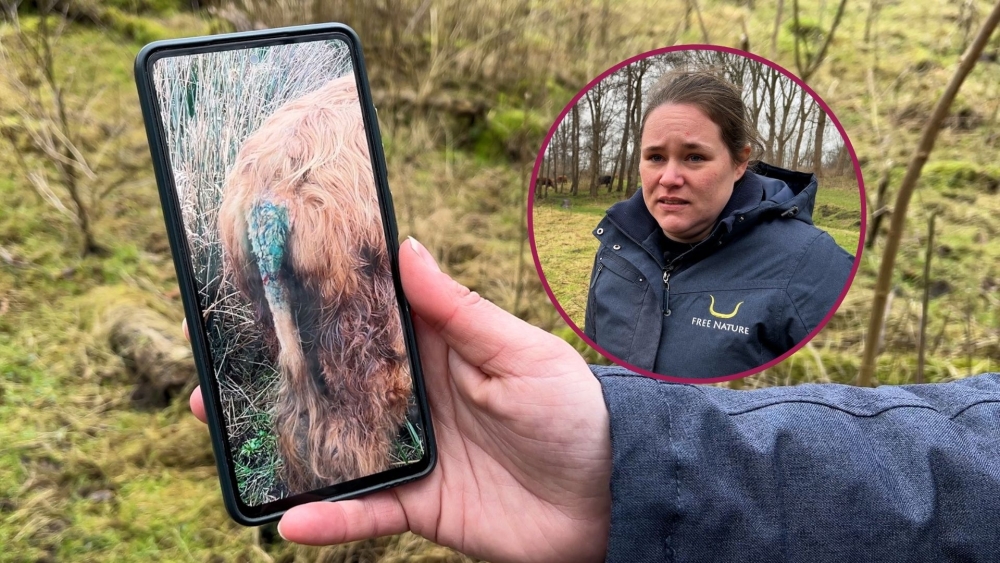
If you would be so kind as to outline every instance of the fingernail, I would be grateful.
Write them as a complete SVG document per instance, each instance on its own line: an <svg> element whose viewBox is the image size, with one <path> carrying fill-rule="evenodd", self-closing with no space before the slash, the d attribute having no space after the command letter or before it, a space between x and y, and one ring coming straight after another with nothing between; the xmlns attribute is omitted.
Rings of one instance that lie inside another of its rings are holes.
<svg viewBox="0 0 1000 563"><path fill-rule="evenodd" d="M279 534L282 538L283 540L287 541L287 539L283 533L282 530L283 519L278 521L277 530Z"/></svg>
<svg viewBox="0 0 1000 563"><path fill-rule="evenodd" d="M409 236L408 239L412 249L416 253L429 265L433 266L436 270L441 271L436 261L425 247L421 243L411 236Z"/></svg>

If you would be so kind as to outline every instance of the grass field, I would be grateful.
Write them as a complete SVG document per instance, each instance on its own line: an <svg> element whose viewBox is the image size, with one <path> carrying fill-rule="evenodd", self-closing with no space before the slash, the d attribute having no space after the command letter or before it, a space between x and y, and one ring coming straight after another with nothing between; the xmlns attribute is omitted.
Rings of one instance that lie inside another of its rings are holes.
<svg viewBox="0 0 1000 563"><path fill-rule="evenodd" d="M14 77L41 84L38 73L0 67L0 218L0 539L0 562L107 561L309 562L313 561L458 562L465 558L409 535L322 549L285 545L272 530L244 529L231 522L223 508L208 436L181 398L162 411L141 410L128 400L134 383L123 360L111 350L104 325L108 309L128 304L158 312L172 326L180 326L182 312L131 72L135 54L147 40L231 30L233 25L190 5L221 6L222 2L167 0L67 1L64 5L108 10L68 25L54 53L73 115L81 116L79 149L92 158L94 229L104 254L81 257L79 228L29 177L14 148L30 147L28 128L39 122L18 112ZM524 240L529 174L548 125L581 87L606 68L637 53L671 44L705 42L698 24L649 14L685 13L686 1L537 2L526 0L434 0L401 0L379 17L363 2L246 2L254 22L271 25L341 20L360 31L377 99L400 233L418 237L451 275L508 311L571 341L589 361L600 361L565 324L545 297ZM929 214L938 213L931 278L927 380L942 381L1000 368L1000 176L1000 64L982 59L964 84L951 114L966 117L946 123L912 201L902 243L878 373L880 385L913 381ZM964 5L986 14L990 0L881 3L867 42L864 38L869 3L849 3L827 58L808 84L831 106L851 137L870 191L888 169L890 205L926 118L957 64L967 38L955 20ZM830 324L806 347L775 368L732 385L746 388L807 382L852 383L857 374L884 235L864 254L856 281ZM536 242L554 250L541 256L549 283L567 288L566 312L582 320L582 304L597 242L590 233L614 199L574 199L569 213L555 203L535 206ZM768 58L777 2L700 1L709 42L735 47L746 30L752 51ZM856 193L823 183L815 209L816 221L852 252L857 240ZM790 9L786 1L773 59L794 72L795 59ZM43 153L25 151L27 169L46 169L46 185L65 208L72 202ZM809 25L830 24L837 2L801 0L800 8ZM0 22L0 46L9 47L11 26ZM120 130L105 152L99 147Z"/></svg>

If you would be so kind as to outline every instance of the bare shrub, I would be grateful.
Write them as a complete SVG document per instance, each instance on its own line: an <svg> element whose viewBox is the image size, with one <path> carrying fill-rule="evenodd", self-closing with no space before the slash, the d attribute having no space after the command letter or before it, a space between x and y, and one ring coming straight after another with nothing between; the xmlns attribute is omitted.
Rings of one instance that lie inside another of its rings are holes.
<svg viewBox="0 0 1000 563"><path fill-rule="evenodd" d="M144 163L131 161L118 150L127 125L123 117L111 122L100 122L91 109L106 95L100 85L92 81L86 86L76 85L73 71L65 69L59 63L60 41L70 22L65 11L56 10L63 5L55 0L36 1L37 21L23 26L18 16L19 0L0 0L6 18L10 23L9 31L0 38L0 73L16 95L0 101L0 110L15 115L16 119L0 123L0 133L13 153L24 177L39 196L71 221L80 233L82 254L99 254L104 250L95 237L93 224L100 211L100 203L108 194L129 182Z"/></svg>

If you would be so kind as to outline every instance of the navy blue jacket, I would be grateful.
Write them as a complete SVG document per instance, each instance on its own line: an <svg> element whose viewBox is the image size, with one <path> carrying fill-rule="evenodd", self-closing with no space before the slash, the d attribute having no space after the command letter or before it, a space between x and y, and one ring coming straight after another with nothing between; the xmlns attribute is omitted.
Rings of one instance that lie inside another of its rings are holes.
<svg viewBox="0 0 1000 563"><path fill-rule="evenodd" d="M827 384L739 391L708 386L671 384L615 368L591 366L600 381L610 415L612 451L612 513L607 559L608 563L682 562L890 562L1000 561L1000 374L986 374L949 383L864 388Z"/></svg>
<svg viewBox="0 0 1000 563"><path fill-rule="evenodd" d="M665 375L698 378L726 376L757 368L791 349L816 327L831 310L849 278L854 259L826 233L813 225L811 217L817 189L816 176L759 164L736 183L733 194L708 238L665 264L659 242L662 231L646 207L641 194L613 205L593 232L600 242L592 273L585 322L585 333L606 351L629 365Z"/></svg>

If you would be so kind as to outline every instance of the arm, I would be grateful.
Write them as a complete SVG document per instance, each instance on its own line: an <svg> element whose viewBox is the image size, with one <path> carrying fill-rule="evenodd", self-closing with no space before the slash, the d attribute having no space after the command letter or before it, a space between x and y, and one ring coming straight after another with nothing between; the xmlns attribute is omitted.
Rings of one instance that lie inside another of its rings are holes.
<svg viewBox="0 0 1000 563"><path fill-rule="evenodd" d="M985 375L951 383L871 389L834 385L807 385L746 391L663 383L619 369L595 367L611 417L612 449L612 518L607 561L927 561L996 559L1000 543L1000 374Z"/></svg>
<svg viewBox="0 0 1000 563"><path fill-rule="evenodd" d="M787 350L803 339L818 326L835 305L849 279L853 267L854 257L840 247L827 232L821 232L805 250L799 261L786 289L790 304L787 316Z"/></svg>

